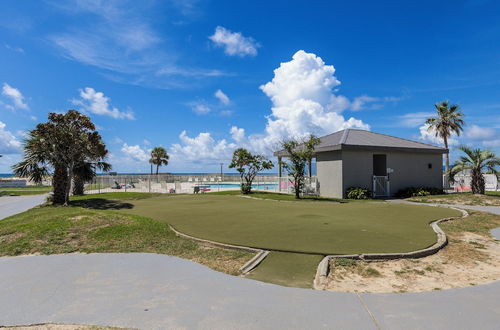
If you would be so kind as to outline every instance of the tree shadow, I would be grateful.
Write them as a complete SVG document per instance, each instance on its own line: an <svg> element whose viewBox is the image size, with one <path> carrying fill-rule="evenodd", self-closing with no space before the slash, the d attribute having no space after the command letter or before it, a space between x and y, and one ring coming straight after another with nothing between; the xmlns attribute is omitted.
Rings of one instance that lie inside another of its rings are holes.
<svg viewBox="0 0 500 330"><path fill-rule="evenodd" d="M127 209L131 209L135 206L130 203L123 202L116 200L111 200L99 198L89 198L91 199L86 199L71 201L70 204L71 206L80 207L91 209L106 210L113 209L111 210Z"/></svg>

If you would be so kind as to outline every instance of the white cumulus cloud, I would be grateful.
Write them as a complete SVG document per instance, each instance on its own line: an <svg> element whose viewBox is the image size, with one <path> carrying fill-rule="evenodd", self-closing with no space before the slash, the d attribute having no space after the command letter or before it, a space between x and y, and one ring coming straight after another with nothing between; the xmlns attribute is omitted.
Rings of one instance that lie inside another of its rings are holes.
<svg viewBox="0 0 500 330"><path fill-rule="evenodd" d="M244 129L233 125L230 130L231 143L225 139L215 140L209 132L204 132L194 137L189 137L184 130L180 136L180 143L174 144L171 149L173 162L195 162L199 164L215 164L220 161L229 160L235 148L242 146L254 152L263 153L269 156L278 148L283 140L293 138L302 138L312 133L320 136L328 134L347 128L370 129L369 125L356 118L344 118L341 112L351 106L349 101L346 97L334 94L334 88L340 84L334 74L335 70L333 66L325 64L322 59L314 54L298 51L289 62L283 63L274 72L274 79L259 88L272 100L271 112L267 117L266 127L263 133L247 135Z"/></svg>
<svg viewBox="0 0 500 330"><path fill-rule="evenodd" d="M245 131L243 128L239 128L236 126L232 126L230 130L230 132L232 139L238 143L240 143L244 141L245 137Z"/></svg>
<svg viewBox="0 0 500 330"><path fill-rule="evenodd" d="M429 142L437 145L444 146L444 142L442 138L438 136L436 136L436 132L434 128L429 129L429 124L425 124L419 127L420 134L419 139L425 142ZM448 145L450 146L459 144L455 134L452 134L452 136L448 138Z"/></svg>
<svg viewBox="0 0 500 330"><path fill-rule="evenodd" d="M21 109L28 110L29 108L27 104L26 104L24 100L24 96L22 94L19 89L13 87L6 83L4 83L2 89L2 95L6 98L12 103L10 104L3 104L8 108L12 110L19 109Z"/></svg>
<svg viewBox="0 0 500 330"><path fill-rule="evenodd" d="M347 128L370 129L369 125L353 117L346 119L340 113L349 107L350 103L346 97L334 94L334 87L340 85L340 81L334 76L335 68L331 65L326 65L321 58L314 54L300 50L293 55L291 61L283 63L274 72L274 78L259 88L271 99L273 105L271 110L272 112L268 119L264 135L260 137L252 137L251 142L255 148L263 152L272 149L284 139L293 138L302 138L310 134L323 135Z"/></svg>
<svg viewBox="0 0 500 330"><path fill-rule="evenodd" d="M221 103L225 105L229 105L230 101L229 97L221 90L219 88L215 93L214 95Z"/></svg>
<svg viewBox="0 0 500 330"><path fill-rule="evenodd" d="M19 153L20 151L21 144L20 142L10 131L6 130L6 124L2 122L0 122L0 154L10 154Z"/></svg>
<svg viewBox="0 0 500 330"><path fill-rule="evenodd" d="M81 106L85 110L98 115L102 115L107 116L118 119L128 119L132 120L136 118L134 118L134 114L130 111L126 111L124 112L115 107L110 106L109 101L111 100L102 93L103 92L98 92L92 88L87 87L80 90L80 99L73 99L73 104Z"/></svg>
<svg viewBox="0 0 500 330"><path fill-rule="evenodd" d="M126 143L124 143L121 149L122 152L128 157L135 161L142 162L147 162L150 158L147 152L138 145L129 145Z"/></svg>
<svg viewBox="0 0 500 330"><path fill-rule="evenodd" d="M245 37L239 32L233 32L221 26L217 26L213 35L209 36L209 39L216 45L224 48L224 52L228 55L233 56L237 55L242 57L247 55L252 56L256 56L259 45L256 41L249 37Z"/></svg>
<svg viewBox="0 0 500 330"><path fill-rule="evenodd" d="M224 139L216 140L207 132L203 132L194 137L189 137L186 131L182 131L179 137L181 143L173 144L171 148L172 162L195 162L201 165L210 164L216 164L222 160L226 160L230 158L234 149L238 146L234 143L230 143Z"/></svg>

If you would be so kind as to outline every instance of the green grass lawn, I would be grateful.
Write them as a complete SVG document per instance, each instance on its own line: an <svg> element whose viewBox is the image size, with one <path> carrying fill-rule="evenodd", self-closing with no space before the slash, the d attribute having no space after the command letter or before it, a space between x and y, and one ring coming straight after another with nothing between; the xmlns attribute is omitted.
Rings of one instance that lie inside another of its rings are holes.
<svg viewBox="0 0 500 330"><path fill-rule="evenodd" d="M418 197L413 197L407 199L415 202L426 203L433 203L454 204L471 205L496 206L500 206L500 191L487 191L485 195L476 194L468 193L454 193L439 195L434 195Z"/></svg>
<svg viewBox="0 0 500 330"><path fill-rule="evenodd" d="M178 237L165 223L140 216L120 213L113 210L86 209L78 206L63 207L41 206L0 221L0 256L28 254L54 254L80 252L84 253L103 252L146 252L167 254L193 260L217 270L232 274L237 274L240 267L254 255L243 251L215 248L208 248L194 241ZM118 201L125 204L127 200Z"/></svg>
<svg viewBox="0 0 500 330"><path fill-rule="evenodd" d="M28 187L10 188L0 188L0 196L5 195L20 195L18 196L27 195L31 195L44 194L52 191L52 187L48 186L26 186Z"/></svg>
<svg viewBox="0 0 500 330"><path fill-rule="evenodd" d="M128 201L134 206L121 210L124 212L146 216L172 225L181 232L197 237L220 242L288 252L298 252L316 254L341 254L387 252L407 252L427 247L436 242L436 236L428 224L432 221L442 218L462 215L457 211L445 208L438 208L416 205L380 203L280 203L269 200L259 200L230 196L206 194L198 195L166 195L145 199Z"/></svg>

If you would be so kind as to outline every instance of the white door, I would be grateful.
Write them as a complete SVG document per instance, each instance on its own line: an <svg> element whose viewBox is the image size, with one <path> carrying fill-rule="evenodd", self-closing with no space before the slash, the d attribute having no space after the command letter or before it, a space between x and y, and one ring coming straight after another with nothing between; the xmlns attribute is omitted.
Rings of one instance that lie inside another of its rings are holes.
<svg viewBox="0 0 500 330"><path fill-rule="evenodd" d="M373 193L374 197L388 197L389 195L389 185L388 176L373 176Z"/></svg>

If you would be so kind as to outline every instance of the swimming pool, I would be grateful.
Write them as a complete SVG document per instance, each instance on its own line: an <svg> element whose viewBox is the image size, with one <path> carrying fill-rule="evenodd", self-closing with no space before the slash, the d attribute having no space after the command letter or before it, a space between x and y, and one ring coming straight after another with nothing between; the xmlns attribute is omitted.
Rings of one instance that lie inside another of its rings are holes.
<svg viewBox="0 0 500 330"><path fill-rule="evenodd" d="M209 183L211 184L199 184L198 186L201 188L209 188L213 189L222 188L229 188L238 189L240 188L240 184L232 183L223 183L219 184L213 183ZM255 183L251 185L253 189L264 190L278 190L278 184L274 183L268 183L270 184L262 183Z"/></svg>

